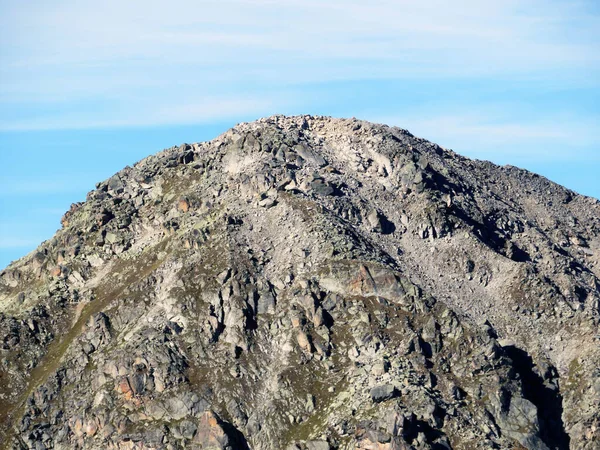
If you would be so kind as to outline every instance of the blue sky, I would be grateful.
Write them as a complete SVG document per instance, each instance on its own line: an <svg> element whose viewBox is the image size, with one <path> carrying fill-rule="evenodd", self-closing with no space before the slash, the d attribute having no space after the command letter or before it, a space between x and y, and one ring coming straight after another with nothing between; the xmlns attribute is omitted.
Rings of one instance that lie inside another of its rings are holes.
<svg viewBox="0 0 600 450"><path fill-rule="evenodd" d="M83 200L95 183L145 156L173 145L210 139L237 123L276 113L351 116L396 125L468 156L527 168L588 196L600 197L600 5L596 0L574 1L525 0L484 1L480 0L362 1L293 0L133 1L106 0L101 2L67 0L14 2L0 1L0 268L29 252L58 229L60 217L72 202Z"/></svg>

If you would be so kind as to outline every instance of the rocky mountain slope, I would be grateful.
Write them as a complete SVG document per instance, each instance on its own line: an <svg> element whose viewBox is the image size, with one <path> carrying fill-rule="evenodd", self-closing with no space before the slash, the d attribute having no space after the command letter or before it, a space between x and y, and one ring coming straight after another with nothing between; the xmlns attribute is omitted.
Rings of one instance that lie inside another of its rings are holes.
<svg viewBox="0 0 600 450"><path fill-rule="evenodd" d="M64 216L62 229L50 240L0 273L0 445L12 449L279 449L302 450L353 449L600 449L600 202L579 195L527 171L467 159L399 129L352 119L277 116L237 126L210 142L176 147L149 157L107 179Z"/></svg>

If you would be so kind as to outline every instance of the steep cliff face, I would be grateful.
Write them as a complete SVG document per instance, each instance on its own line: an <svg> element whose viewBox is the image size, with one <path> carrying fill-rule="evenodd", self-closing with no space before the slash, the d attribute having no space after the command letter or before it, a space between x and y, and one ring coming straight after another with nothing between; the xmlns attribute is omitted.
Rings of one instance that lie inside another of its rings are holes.
<svg viewBox="0 0 600 450"><path fill-rule="evenodd" d="M351 119L277 116L238 126L210 142L172 148L145 159L101 183L63 217L63 228L50 240L0 273L0 417L2 442L6 448L219 449L598 449L600 438L600 204L523 170L464 158L402 130Z"/></svg>

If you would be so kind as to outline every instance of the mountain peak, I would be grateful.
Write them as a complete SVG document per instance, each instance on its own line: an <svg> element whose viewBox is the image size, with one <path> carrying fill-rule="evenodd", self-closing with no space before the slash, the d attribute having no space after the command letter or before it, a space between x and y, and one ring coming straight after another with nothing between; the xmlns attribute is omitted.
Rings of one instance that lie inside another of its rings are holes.
<svg viewBox="0 0 600 450"><path fill-rule="evenodd" d="M209 142L180 145L146 158L105 180L63 216L61 230L38 249L0 272L0 334L3 338L0 371L0 420L6 448L75 448L430 449L517 448L540 449L593 448L600 434L599 398L600 204L524 170L464 158L399 128L356 120L314 116L274 116L238 125Z"/></svg>

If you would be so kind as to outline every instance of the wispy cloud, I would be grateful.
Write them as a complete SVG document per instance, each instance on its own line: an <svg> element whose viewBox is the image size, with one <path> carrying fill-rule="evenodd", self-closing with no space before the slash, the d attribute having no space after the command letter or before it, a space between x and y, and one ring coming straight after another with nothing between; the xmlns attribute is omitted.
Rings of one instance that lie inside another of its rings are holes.
<svg viewBox="0 0 600 450"><path fill-rule="evenodd" d="M288 85L334 80L383 79L510 77L533 78L551 73L553 79L588 79L600 73L599 42L600 16L589 8L589 2L561 2L550 0L507 0L499 3L464 0L458 4L440 0L410 1L318 1L214 0L206 1L176 0L167 7L157 0L124 2L113 0L95 3L73 1L47 2L33 0L25 8L19 3L2 3L0 23L2 64L0 71L0 100L13 114L0 117L1 129L12 129L156 124L259 113L274 109L272 100L243 99L233 106L231 96L261 94L268 88L281 89ZM57 114L53 111L40 117L29 112L29 107L49 102L59 108L73 102L96 103L98 110ZM194 113L185 117L175 112L179 104L188 104ZM278 98L277 105L294 101L294 93L282 91L288 98ZM195 98L185 103L184 95Z"/></svg>
<svg viewBox="0 0 600 450"><path fill-rule="evenodd" d="M195 103L184 95L180 95L170 100L160 94L153 98L139 99L130 103L125 101L119 106L114 104L95 110L73 111L73 108L37 117L8 118L0 123L0 131L52 130L65 128L74 129L107 128L164 125L177 125L215 122L225 118L254 116L258 117L273 110L285 106L283 102L278 103L276 99L263 97L245 97L233 98L226 96L219 98L199 98Z"/></svg>
<svg viewBox="0 0 600 450"><path fill-rule="evenodd" d="M167 9L157 0L124 3L114 0L92 5L71 1L57 3L33 2L34 8L5 7L5 28L14 34L28 52L14 59L13 63L48 61L53 64L109 61L132 57L140 59L158 57L163 60L188 62L192 58L201 63L229 60L231 56L238 56L244 62L264 56L263 51L282 51L281 58L292 59L303 55L310 58L404 58L406 51L446 51L451 56L471 54L476 51L484 57L483 64L511 56L499 70L521 66L526 60L529 71L533 62L556 67L564 62L581 63L598 62L597 52L578 38L592 32L599 23L598 17L584 12L585 3L525 0L509 0L494 3L468 0L453 4L440 0L426 0L422 2L381 0L376 2L342 1L288 1L284 2L231 0L227 1L173 1ZM552 34L568 27L577 21L576 34L568 43ZM35 34L20 26L24 22L37 28ZM201 54L189 53L196 48Z"/></svg>
<svg viewBox="0 0 600 450"><path fill-rule="evenodd" d="M452 148L469 156L481 158L499 157L503 159L508 158L514 161L542 157L548 160L600 160L600 155L596 147L600 139L600 118L589 117L583 120L576 118L555 117L542 122L528 120L512 121L506 118L476 114L455 113L451 114L424 118L405 116L389 117L374 117L373 120L408 129L414 134L428 138L447 148Z"/></svg>

